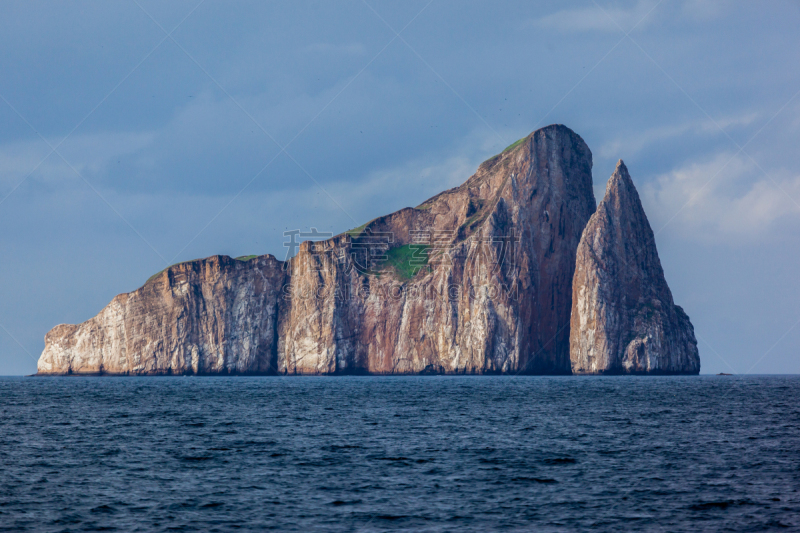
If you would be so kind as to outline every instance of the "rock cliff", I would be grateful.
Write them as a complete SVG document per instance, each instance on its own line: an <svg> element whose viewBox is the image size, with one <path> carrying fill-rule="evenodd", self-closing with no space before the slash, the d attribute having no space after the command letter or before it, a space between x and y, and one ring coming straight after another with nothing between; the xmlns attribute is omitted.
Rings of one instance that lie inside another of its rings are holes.
<svg viewBox="0 0 800 533"><path fill-rule="evenodd" d="M278 295L287 277L280 262L268 255L245 261L219 256L174 265L154 276L141 289L117 296L97 316L79 325L58 325L45 336L45 349L38 362L38 374L168 374L267 373L276 366L276 339L278 312Z"/></svg>
<svg viewBox="0 0 800 533"><path fill-rule="evenodd" d="M652 232L635 187L624 163L620 160L607 185L605 196L584 230L577 252L577 261L573 284L570 346L572 372L576 374L612 373L697 374L701 368L693 326L682 308L674 304L671 292L665 280Z"/></svg>
<svg viewBox="0 0 800 533"><path fill-rule="evenodd" d="M301 243L298 254L284 263L271 256L233 259L223 255L174 265L148 280L141 289L118 296L95 317L79 325L60 325L49 332L38 365L38 374L303 374L512 373L567 374L582 367L570 359L570 316L575 324L572 283L580 237L596 207L592 186L592 153L581 138L565 126L553 125L536 131L480 165L476 173L462 185L441 193L414 208L406 208L324 241Z"/></svg>
<svg viewBox="0 0 800 533"><path fill-rule="evenodd" d="M582 230L596 206L592 189L591 152L580 137L564 126L551 126L535 132L484 164L461 186L444 192L418 206L381 217L354 231L323 243L306 243L290 264L291 303L280 322L278 371L292 373L329 373L359 371L381 374L431 372L459 373L512 372L569 374L569 318L575 254ZM368 242L387 244L388 261L371 266ZM416 274L407 279L399 265L392 265L392 257L402 257L406 249Z"/></svg>

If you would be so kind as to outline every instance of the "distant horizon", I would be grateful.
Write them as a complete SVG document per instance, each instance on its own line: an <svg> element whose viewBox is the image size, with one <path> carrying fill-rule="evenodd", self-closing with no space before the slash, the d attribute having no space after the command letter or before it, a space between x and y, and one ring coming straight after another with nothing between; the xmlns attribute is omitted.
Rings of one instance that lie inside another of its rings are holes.
<svg viewBox="0 0 800 533"><path fill-rule="evenodd" d="M180 378L184 377L201 378L324 378L335 379L345 377L368 378L382 377L393 378L414 378L461 377L536 378L604 378L617 377L627 379L639 377L648 379L655 378L689 378L705 376L713 376L722 377L719 373L704 373L701 368L700 375L644 375L638 374L632 375L614 374L592 375L520 374L455 374L363 374L359 375L349 374L344 375L332 374L321 374L317 375L303 374L285 374L257 375L236 374L164 375L119 375L115 374L101 375L52 375L18 374L0 375L0 378L21 378L32 377L49 379L72 378L142 378L146 379L161 378ZM784 377L800 376L798 373L777 373L773 374L731 374L723 377Z"/></svg>

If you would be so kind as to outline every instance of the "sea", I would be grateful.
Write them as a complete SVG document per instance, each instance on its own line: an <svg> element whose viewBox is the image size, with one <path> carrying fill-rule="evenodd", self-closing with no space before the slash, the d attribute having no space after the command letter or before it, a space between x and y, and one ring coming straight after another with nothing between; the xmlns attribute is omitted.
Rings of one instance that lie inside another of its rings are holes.
<svg viewBox="0 0 800 533"><path fill-rule="evenodd" d="M387 531L474 532L505 531L800 531L800 376L587 377L466 376L352 377L127 377L0 378L0 531L70 532L87 531L248 531L357 532Z"/></svg>

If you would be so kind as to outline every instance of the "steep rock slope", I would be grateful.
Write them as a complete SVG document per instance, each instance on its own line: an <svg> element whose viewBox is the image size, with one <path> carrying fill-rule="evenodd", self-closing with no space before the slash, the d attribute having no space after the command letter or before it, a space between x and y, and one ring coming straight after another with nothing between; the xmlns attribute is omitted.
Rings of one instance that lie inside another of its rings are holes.
<svg viewBox="0 0 800 533"><path fill-rule="evenodd" d="M682 308L674 304L671 292L666 282L656 248L654 237L637 192L624 163L620 160L607 185L605 196L584 230L578 249L573 286L570 347L572 372L577 374L614 373L699 374L700 362L693 326Z"/></svg>
<svg viewBox="0 0 800 533"><path fill-rule="evenodd" d="M45 336L45 348L38 362L38 374L167 374L264 373L276 367L278 294L286 279L281 263L268 254L246 262L220 256L174 265L150 279L143 287L133 292L119 295L95 317L79 325L58 325Z"/></svg>
<svg viewBox="0 0 800 533"><path fill-rule="evenodd" d="M538 130L507 151L483 163L465 184L437 195L414 209L408 208L372 221L355 232L324 243L307 243L291 262L291 292L293 299L281 324L279 351L280 371L303 373L364 372L376 373L479 372L569 373L569 319L575 252L583 228L596 207L592 189L591 152L580 137L560 124ZM365 275L352 265L366 263L365 244L390 234L389 252L413 246L425 248L425 267L410 279L404 279L384 264L377 265L381 275ZM330 297L299 297L310 294L324 294Z"/></svg>
<svg viewBox="0 0 800 533"><path fill-rule="evenodd" d="M302 374L460 372L570 373L570 314L575 255L581 233L596 206L592 190L592 153L578 135L562 125L543 127L483 164L465 184L439 194L415 208L406 208L326 241L302 243L299 253L286 263L265 255L245 262L219 256L172 266L132 293L117 296L99 315L80 325L60 325L48 333L38 368L40 374L89 373L137 374L194 373L298 373Z"/></svg>

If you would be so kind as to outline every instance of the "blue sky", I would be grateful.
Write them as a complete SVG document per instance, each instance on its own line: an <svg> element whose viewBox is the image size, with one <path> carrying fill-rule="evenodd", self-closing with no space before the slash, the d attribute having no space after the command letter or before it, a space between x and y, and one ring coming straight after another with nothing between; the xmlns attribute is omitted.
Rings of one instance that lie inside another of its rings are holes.
<svg viewBox="0 0 800 533"><path fill-rule="evenodd" d="M800 94L800 2L755 3L658 1L504 2L431 1L251 2L190 1L50 2L5 0L0 11L0 374L33 373L47 330L59 323L78 323L96 314L116 294L133 290L167 264L210 255L285 254L283 230L311 227L338 233L462 183L482 161L538 127L562 122L580 134L593 151L595 189L598 202L618 158L624 158L646 206L670 288L695 324L704 372L800 373Z"/></svg>

